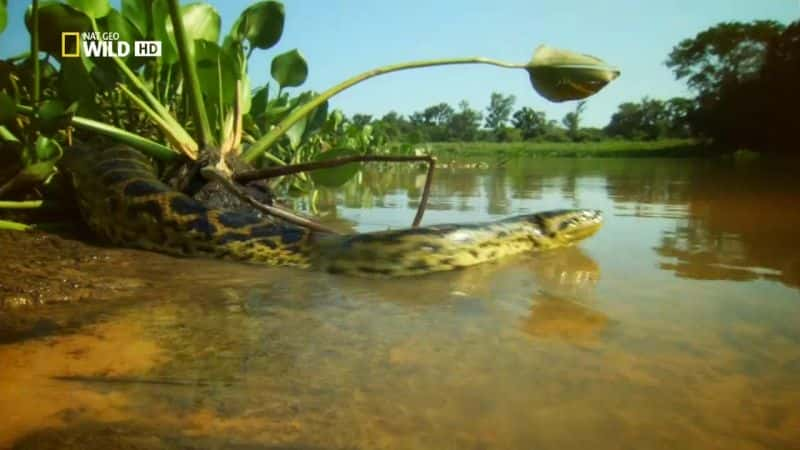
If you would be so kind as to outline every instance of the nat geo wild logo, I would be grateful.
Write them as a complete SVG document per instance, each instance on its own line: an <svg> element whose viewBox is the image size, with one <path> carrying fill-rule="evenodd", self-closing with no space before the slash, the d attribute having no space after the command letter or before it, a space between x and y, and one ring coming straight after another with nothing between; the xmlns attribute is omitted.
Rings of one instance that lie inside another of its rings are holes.
<svg viewBox="0 0 800 450"><path fill-rule="evenodd" d="M136 41L132 43L120 40L119 32L62 32L61 37L61 51L62 57L80 57L81 55L89 57L126 57L130 55L132 48L134 57L161 57L162 46L160 41Z"/></svg>

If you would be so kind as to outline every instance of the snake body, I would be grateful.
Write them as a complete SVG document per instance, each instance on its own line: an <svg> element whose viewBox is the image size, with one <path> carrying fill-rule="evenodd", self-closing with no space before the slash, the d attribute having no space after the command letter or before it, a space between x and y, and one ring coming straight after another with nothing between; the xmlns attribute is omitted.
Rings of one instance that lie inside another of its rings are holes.
<svg viewBox="0 0 800 450"><path fill-rule="evenodd" d="M136 150L121 145L102 149L74 146L67 151L61 165L73 184L83 218L98 237L115 245L151 250L180 256L203 255L277 266L313 267L335 273L377 277L417 275L465 267L528 251L542 250L571 245L595 233L602 223L600 212L593 210L560 210L513 217L495 222L464 224L449 224L339 236L319 234L304 228L272 220L256 213L212 208L172 188L158 179L150 161Z"/></svg>

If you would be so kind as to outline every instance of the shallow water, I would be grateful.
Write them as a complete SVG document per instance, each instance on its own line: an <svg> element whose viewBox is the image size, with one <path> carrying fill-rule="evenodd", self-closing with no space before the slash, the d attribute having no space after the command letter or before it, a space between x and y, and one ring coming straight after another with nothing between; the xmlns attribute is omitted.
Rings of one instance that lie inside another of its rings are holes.
<svg viewBox="0 0 800 450"><path fill-rule="evenodd" d="M44 309L44 314L76 316L91 304L93 316L52 334L0 345L0 448L106 448L613 449L800 449L800 246L798 239L800 189L788 169L761 163L742 165L722 161L560 159L513 162L493 169L445 169L437 172L431 202L424 223L477 221L553 208L584 207L603 209L607 221L600 233L577 248L524 257L462 271L401 280L363 280L288 269L258 267L215 261L177 259L136 251L114 250L145 283L130 283L114 300L96 299ZM365 171L365 188L355 186L319 195L317 205L328 223L361 231L407 226L413 217L425 174L413 170Z"/></svg>

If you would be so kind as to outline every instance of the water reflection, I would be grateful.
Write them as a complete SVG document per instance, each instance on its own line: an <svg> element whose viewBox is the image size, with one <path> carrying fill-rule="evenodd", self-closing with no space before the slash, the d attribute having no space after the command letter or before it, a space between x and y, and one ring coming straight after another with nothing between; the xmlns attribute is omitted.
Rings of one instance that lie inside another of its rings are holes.
<svg viewBox="0 0 800 450"><path fill-rule="evenodd" d="M683 277L699 279L751 280L761 278L776 280L795 287L800 286L800 243L797 239L797 231L800 224L800 193L796 180L783 168L765 164L756 165L706 166L692 172L688 183L691 189L687 191L685 201L688 208L688 218L680 221L670 230L666 230L657 251L670 259L661 266Z"/></svg>
<svg viewBox="0 0 800 450"><path fill-rule="evenodd" d="M117 293L127 297L102 313L85 317L85 304L102 305L97 299L62 307L73 326L0 345L0 448L40 449L177 448L561 449L672 448L690 449L793 448L800 439L800 344L800 297L792 270L798 253L788 234L800 219L790 208L793 187L776 181L776 170L764 167L746 168L683 160L535 160L496 168L440 171L426 222L487 220L502 215L570 206L596 207L605 210L608 224L582 247L517 257L464 270L405 280L366 280L302 271L187 259L119 250L114 271L121 277L146 279ZM408 225L422 184L419 170L364 172L371 187L319 194L319 210L340 227L369 230ZM90 277L95 266L77 265Z"/></svg>
<svg viewBox="0 0 800 450"><path fill-rule="evenodd" d="M609 323L607 315L602 312L592 309L591 305L595 299L595 287L600 278L600 270L598 264L584 252L577 248L571 248L551 253L532 260L530 264L539 286L533 297L533 304L530 309L530 315L522 321L522 330L534 337L557 339L580 345L585 345L597 342Z"/></svg>
<svg viewBox="0 0 800 450"><path fill-rule="evenodd" d="M661 234L656 250L663 258L659 266L682 278L748 280L763 278L777 280L792 286L800 286L800 245L793 237L800 222L800 210L796 204L800 196L800 189L786 168L767 163L738 164L723 160L661 160L649 159L553 160L518 160L490 169L442 169L437 172L426 222L486 219L550 208L577 207L603 207L615 216L658 220L643 226L659 226ZM352 182L342 193L323 192L320 210L333 215L356 217L362 231L407 225L411 218L403 219L398 208L416 209L424 178L420 168L397 168L364 171L362 186ZM373 206L392 211L386 214L363 211Z"/></svg>

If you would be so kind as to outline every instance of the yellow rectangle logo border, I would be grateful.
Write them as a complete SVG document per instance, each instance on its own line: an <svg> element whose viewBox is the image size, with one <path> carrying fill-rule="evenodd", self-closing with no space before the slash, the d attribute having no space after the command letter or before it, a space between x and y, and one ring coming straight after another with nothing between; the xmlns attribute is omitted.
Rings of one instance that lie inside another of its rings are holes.
<svg viewBox="0 0 800 450"><path fill-rule="evenodd" d="M80 57L80 32L61 32L61 57ZM66 53L66 47L67 37L74 37L75 41L75 53Z"/></svg>

